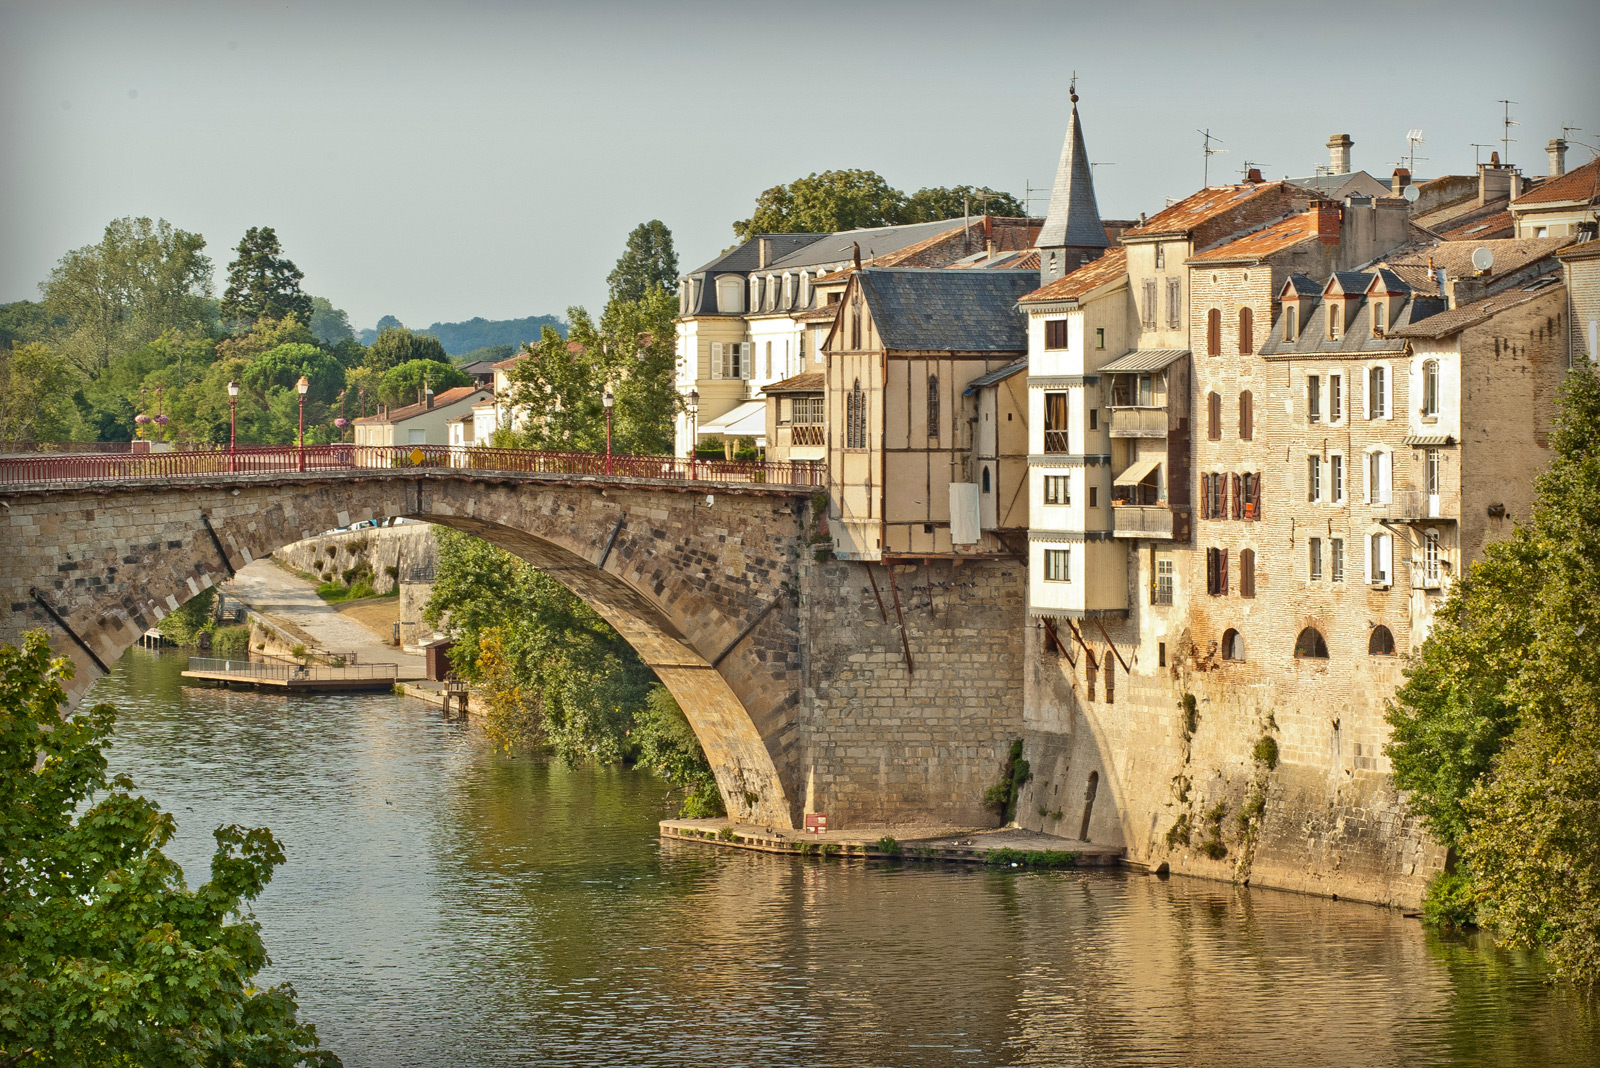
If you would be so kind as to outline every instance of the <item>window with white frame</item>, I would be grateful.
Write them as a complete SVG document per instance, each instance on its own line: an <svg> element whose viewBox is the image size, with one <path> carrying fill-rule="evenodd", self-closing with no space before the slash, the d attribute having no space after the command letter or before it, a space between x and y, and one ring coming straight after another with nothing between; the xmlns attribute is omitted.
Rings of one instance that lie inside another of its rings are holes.
<svg viewBox="0 0 1600 1068"><path fill-rule="evenodd" d="M1308 538L1308 578L1313 581L1320 581L1323 576L1322 539L1317 537Z"/></svg>
<svg viewBox="0 0 1600 1068"><path fill-rule="evenodd" d="M1322 404L1322 382L1321 375L1307 375L1307 418L1309 423L1316 423L1321 421Z"/></svg>
<svg viewBox="0 0 1600 1068"><path fill-rule="evenodd" d="M1425 455L1425 486L1427 495L1440 495L1442 458L1442 451L1437 448L1427 448Z"/></svg>
<svg viewBox="0 0 1600 1068"><path fill-rule="evenodd" d="M1344 538L1332 538L1330 542L1330 582L1344 582Z"/></svg>
<svg viewBox="0 0 1600 1068"><path fill-rule="evenodd" d="M1337 424L1343 417L1343 374L1330 374L1328 382L1328 422Z"/></svg>
<svg viewBox="0 0 1600 1068"><path fill-rule="evenodd" d="M1429 529L1424 532L1423 541L1423 571L1424 585L1428 588L1437 588L1440 584L1440 537L1437 529Z"/></svg>
<svg viewBox="0 0 1600 1068"><path fill-rule="evenodd" d="M1044 577L1046 581L1057 582L1070 582L1070 548L1065 548L1044 550Z"/></svg>
<svg viewBox="0 0 1600 1068"><path fill-rule="evenodd" d="M1439 411L1439 364L1437 360L1425 360L1422 366L1422 392L1423 400L1421 412L1424 418L1437 418Z"/></svg>
<svg viewBox="0 0 1600 1068"><path fill-rule="evenodd" d="M1175 563L1171 553L1155 549L1153 556L1152 604L1172 605L1175 582Z"/></svg>
<svg viewBox="0 0 1600 1068"><path fill-rule="evenodd" d="M740 279L734 275L717 279L716 285L717 309L720 314L738 314L744 311L743 286Z"/></svg>
<svg viewBox="0 0 1600 1068"><path fill-rule="evenodd" d="M1334 454L1329 457L1329 490L1328 501L1332 504L1340 504L1344 502L1345 494L1344 459L1343 454Z"/></svg>
<svg viewBox="0 0 1600 1068"><path fill-rule="evenodd" d="M1371 533L1368 538L1368 581L1375 586L1389 586L1392 581L1392 560L1393 538L1389 533Z"/></svg>
<svg viewBox="0 0 1600 1068"><path fill-rule="evenodd" d="M1048 505L1070 505L1069 475L1045 475L1044 480L1044 503Z"/></svg>
<svg viewBox="0 0 1600 1068"><path fill-rule="evenodd" d="M1320 503L1322 490L1321 479L1321 457L1317 454L1312 454L1307 457L1307 499L1309 503Z"/></svg>
<svg viewBox="0 0 1600 1068"><path fill-rule="evenodd" d="M748 379L751 375L750 360L747 343L711 342L711 378L716 379Z"/></svg>
<svg viewBox="0 0 1600 1068"><path fill-rule="evenodd" d="M1367 406L1367 418L1373 420L1390 418L1390 384L1387 364L1375 364L1368 369Z"/></svg>
<svg viewBox="0 0 1600 1068"><path fill-rule="evenodd" d="M1368 504L1388 504L1391 499L1392 475L1392 454L1386 450L1379 449L1368 454L1366 490Z"/></svg>

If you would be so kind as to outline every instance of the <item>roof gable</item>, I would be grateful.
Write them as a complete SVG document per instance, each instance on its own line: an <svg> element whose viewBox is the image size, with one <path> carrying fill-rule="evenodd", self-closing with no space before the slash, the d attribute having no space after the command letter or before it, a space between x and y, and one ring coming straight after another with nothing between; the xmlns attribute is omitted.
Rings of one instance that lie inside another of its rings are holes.
<svg viewBox="0 0 1600 1068"><path fill-rule="evenodd" d="M1559 177L1548 179L1537 187L1516 200L1512 205L1513 211L1519 211L1527 206L1570 202L1593 203L1600 199L1600 157Z"/></svg>

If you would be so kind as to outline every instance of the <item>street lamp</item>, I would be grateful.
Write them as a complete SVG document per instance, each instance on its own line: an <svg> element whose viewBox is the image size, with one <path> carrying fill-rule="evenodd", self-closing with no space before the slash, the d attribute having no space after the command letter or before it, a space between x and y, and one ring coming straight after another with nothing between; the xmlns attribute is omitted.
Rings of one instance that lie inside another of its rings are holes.
<svg viewBox="0 0 1600 1068"><path fill-rule="evenodd" d="M696 478L697 442L697 420L700 397L697 389L691 389L687 404L690 426L690 440L689 444L691 481Z"/></svg>
<svg viewBox="0 0 1600 1068"><path fill-rule="evenodd" d="M236 451L236 419L237 399L239 392L239 384L234 380L230 380L227 385L227 389L230 400L230 473L236 469L235 455Z"/></svg>
<svg viewBox="0 0 1600 1068"><path fill-rule="evenodd" d="M609 476L612 472L612 419L615 400L611 387L607 383L603 395L603 406L605 411L606 425L606 472Z"/></svg>
<svg viewBox="0 0 1600 1068"><path fill-rule="evenodd" d="M303 374L297 382L296 387L299 397L299 430L298 453L298 470L304 472L306 468L304 441L304 412L306 396L310 385L308 378Z"/></svg>
<svg viewBox="0 0 1600 1068"><path fill-rule="evenodd" d="M335 426L340 430L340 442L343 443L345 439L344 435L347 428L351 425L349 420L345 417L345 406L347 390L341 390L339 394L339 398L341 406L340 416L335 421Z"/></svg>

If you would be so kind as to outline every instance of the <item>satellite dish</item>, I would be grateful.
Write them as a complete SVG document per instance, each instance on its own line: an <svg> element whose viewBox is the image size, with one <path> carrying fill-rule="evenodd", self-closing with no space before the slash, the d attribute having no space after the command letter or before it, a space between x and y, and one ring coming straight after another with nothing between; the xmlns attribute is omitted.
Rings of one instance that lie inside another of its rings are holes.
<svg viewBox="0 0 1600 1068"><path fill-rule="evenodd" d="M1493 253L1487 247L1480 247L1471 254L1471 263L1478 272L1486 272L1492 268L1494 261Z"/></svg>
<svg viewBox="0 0 1600 1068"><path fill-rule="evenodd" d="M1405 186L1402 194L1405 200L1409 202L1414 203L1420 198L1420 193L1416 186L1412 185Z"/></svg>

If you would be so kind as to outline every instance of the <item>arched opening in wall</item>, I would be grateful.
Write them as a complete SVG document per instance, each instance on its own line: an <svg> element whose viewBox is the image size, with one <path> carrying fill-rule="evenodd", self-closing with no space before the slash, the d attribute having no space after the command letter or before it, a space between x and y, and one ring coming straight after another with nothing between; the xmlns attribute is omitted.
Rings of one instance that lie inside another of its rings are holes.
<svg viewBox="0 0 1600 1068"><path fill-rule="evenodd" d="M1294 650L1294 657L1301 659L1329 659L1328 647L1322 633L1314 627L1307 627L1302 630L1297 638Z"/></svg>
<svg viewBox="0 0 1600 1068"><path fill-rule="evenodd" d="M991 470L986 466L982 470L982 492L986 494L991 492Z"/></svg>
<svg viewBox="0 0 1600 1068"><path fill-rule="evenodd" d="M1093 807L1097 791L1099 779L1098 771L1091 771L1088 778L1086 789L1083 813L1078 837L1080 841L1089 841L1089 832Z"/></svg>
<svg viewBox="0 0 1600 1068"><path fill-rule="evenodd" d="M1244 640L1237 629L1229 628L1224 633L1221 645L1223 659L1230 661L1242 661L1246 660Z"/></svg>
<svg viewBox="0 0 1600 1068"><path fill-rule="evenodd" d="M1380 624L1374 627L1369 637L1369 656L1395 656L1395 642L1391 631L1387 626Z"/></svg>

